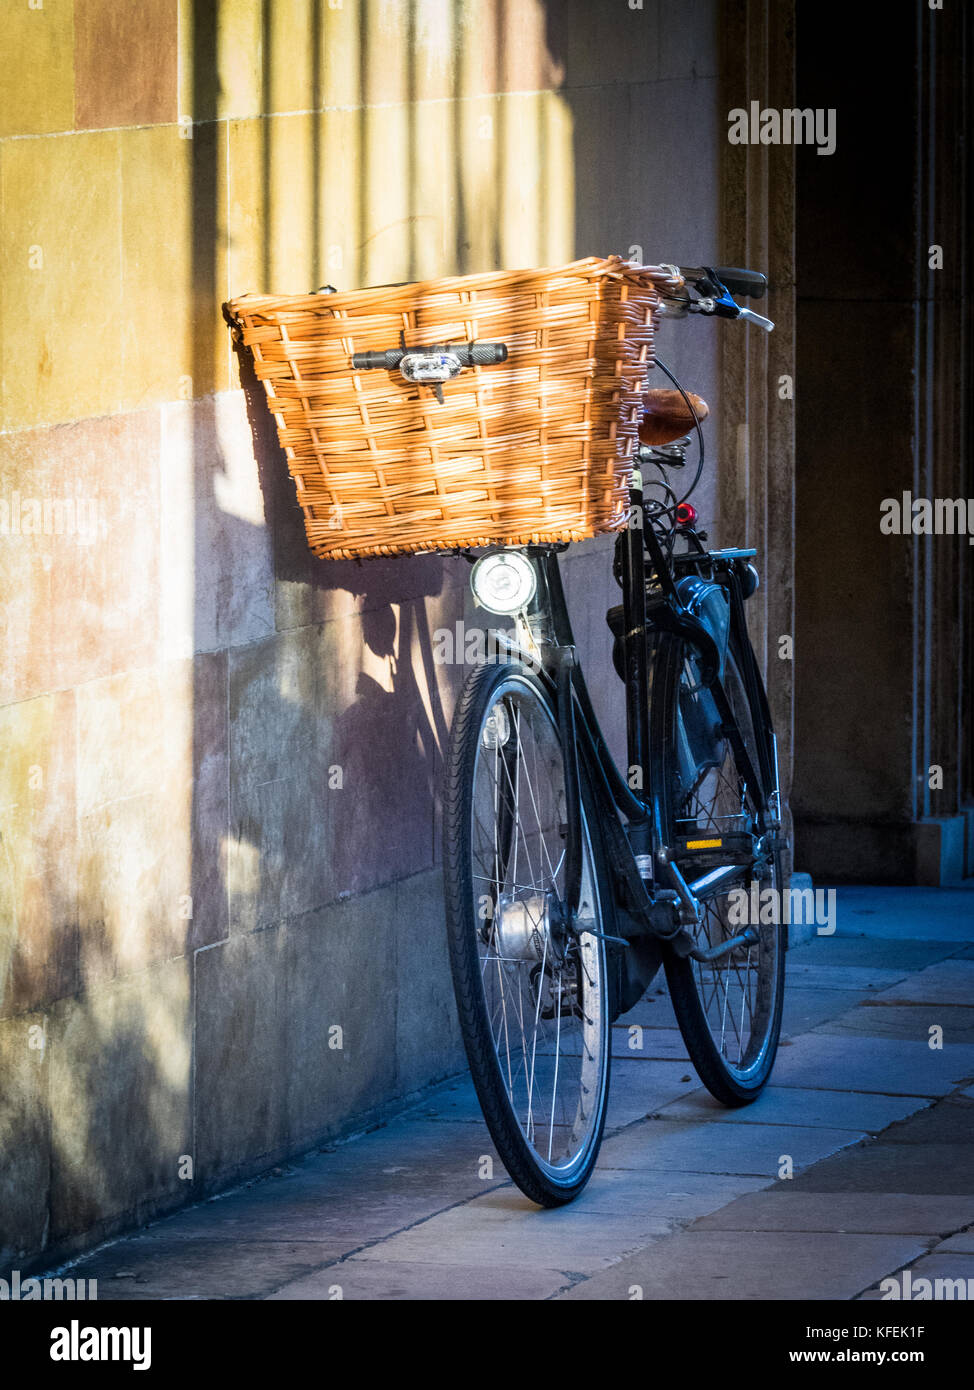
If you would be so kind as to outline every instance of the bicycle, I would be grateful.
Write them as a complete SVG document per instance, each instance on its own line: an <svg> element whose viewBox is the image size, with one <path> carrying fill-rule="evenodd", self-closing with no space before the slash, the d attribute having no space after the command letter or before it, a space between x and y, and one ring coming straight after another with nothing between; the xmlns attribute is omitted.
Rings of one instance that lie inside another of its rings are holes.
<svg viewBox="0 0 974 1390"><path fill-rule="evenodd" d="M445 773L444 834L447 926L454 987L468 1061L489 1132L513 1181L536 1204L555 1207L577 1198L593 1172L605 1128L613 1022L636 1003L662 964L684 1043L704 1086L726 1106L746 1105L760 1094L772 1070L780 1032L784 976L784 945L780 925L732 920L732 894L754 881L784 893L789 849L782 828L776 745L766 693L747 630L745 604L758 583L753 549L707 550L688 500L704 468L703 409L663 366L675 389L649 392L626 528L617 534L613 564L623 601L606 614L614 639L613 661L625 685L628 768L620 772L605 743L579 665L558 564L559 545L494 548L472 560L471 583L479 606L513 620L513 629L492 632L492 658L469 675L455 712ZM683 286L666 300L666 312L749 319L770 331L774 325L733 299L765 294L766 277L744 269L678 268ZM691 427L700 455L693 481L681 498L669 478L686 460Z"/></svg>

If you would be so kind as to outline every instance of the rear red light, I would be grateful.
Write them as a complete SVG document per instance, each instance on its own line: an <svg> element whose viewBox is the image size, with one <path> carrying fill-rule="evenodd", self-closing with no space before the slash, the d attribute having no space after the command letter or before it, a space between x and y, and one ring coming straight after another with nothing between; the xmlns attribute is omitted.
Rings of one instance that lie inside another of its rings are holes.
<svg viewBox="0 0 974 1390"><path fill-rule="evenodd" d="M697 512L695 507L687 502L682 502L678 504L676 511L676 521L679 526L690 526L697 520Z"/></svg>

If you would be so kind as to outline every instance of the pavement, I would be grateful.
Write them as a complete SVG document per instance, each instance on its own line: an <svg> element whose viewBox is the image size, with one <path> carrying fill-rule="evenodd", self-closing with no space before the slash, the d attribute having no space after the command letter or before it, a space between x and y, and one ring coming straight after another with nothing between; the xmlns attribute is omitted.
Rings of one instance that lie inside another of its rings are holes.
<svg viewBox="0 0 974 1390"><path fill-rule="evenodd" d="M929 1280L934 1297L949 1287L974 1297L974 889L838 889L836 931L790 949L782 1045L770 1086L756 1104L726 1111L701 1087L686 1055L662 981L616 1027L607 1132L596 1171L583 1196L570 1207L541 1212L511 1185L489 1139L468 1077L447 1081L379 1129L311 1154L73 1262L72 1275L98 1279L98 1299L722 1299L878 1299L883 1280Z"/></svg>

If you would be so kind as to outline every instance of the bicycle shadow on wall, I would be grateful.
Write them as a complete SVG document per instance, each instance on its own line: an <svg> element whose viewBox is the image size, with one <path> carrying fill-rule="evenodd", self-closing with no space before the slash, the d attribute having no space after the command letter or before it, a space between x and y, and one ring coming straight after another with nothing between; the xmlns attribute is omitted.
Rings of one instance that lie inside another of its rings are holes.
<svg viewBox="0 0 974 1390"><path fill-rule="evenodd" d="M279 625L307 624L321 633L333 679L328 693L334 701L325 773L330 791L341 794L342 834L333 842L333 880L339 891L357 893L432 866L439 854L434 824L434 798L454 700L464 671L436 661L436 631L453 625L463 614L465 570L437 555L338 561L315 558L308 545L302 514L261 382L257 380L249 352L237 346L235 352L270 539ZM370 847L382 843L381 860Z"/></svg>
<svg viewBox="0 0 974 1390"><path fill-rule="evenodd" d="M455 631L466 610L467 564L449 556L326 562L311 555L292 480L248 353L235 354L251 439L235 391L192 406L192 465L195 478L195 649L227 663L228 727L222 803L195 785L194 811L207 825L193 846L193 901L211 905L206 944L219 944L197 986L195 1016L208 1022L197 1043L194 1073L199 1184L210 1191L231 1175L318 1140L366 1109L462 1065L448 976L442 912L401 938L391 1013L374 977L387 964L377 954L404 926L359 914L330 911L341 898L365 895L435 868L440 858L436 788L454 702L467 671L461 651L449 663L438 660L437 631ZM255 7L260 42L254 75L262 118L234 126L232 148L220 150L227 63L220 6L193 9L192 290L199 318L193 346L193 381L210 380L211 330L222 302L235 293L355 286L572 258L573 226L571 124L551 84L541 3L535 4L538 80L520 81L509 36L526 12L511 0L443 0L444 25L429 27L416 0L392 7L368 0L336 10L320 1L281 20L267 0ZM323 1067L329 1018L320 1000L307 1009L304 975L313 973L368 1025L353 1096ZM201 761L219 717L204 663L196 657L194 735ZM275 927L304 941L321 923L320 941L274 954ZM222 227L224 160L242 193ZM234 507L233 488L249 489L256 464L258 504ZM292 56L280 36L299 22L306 28ZM399 1047L397 1008L413 1028L405 1050ZM253 602L246 621L223 620ZM333 242L344 246L344 261L332 263Z"/></svg>

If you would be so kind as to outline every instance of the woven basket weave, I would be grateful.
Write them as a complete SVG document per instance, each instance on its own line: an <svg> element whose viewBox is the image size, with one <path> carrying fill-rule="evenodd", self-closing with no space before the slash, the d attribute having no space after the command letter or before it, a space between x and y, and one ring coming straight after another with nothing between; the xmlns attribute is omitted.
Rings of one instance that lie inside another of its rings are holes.
<svg viewBox="0 0 974 1390"><path fill-rule="evenodd" d="M561 268L490 273L339 293L288 297L247 295L227 305L263 382L305 518L308 541L316 555L340 559L462 547L573 541L621 527L626 520L631 462L647 369L652 366L660 290L677 286L668 270L636 267L615 257L583 259ZM474 341L504 341L510 354L503 364L470 368L444 385L441 405L430 388L406 381L396 370L354 370L352 353L397 347L402 331L407 347Z"/></svg>

